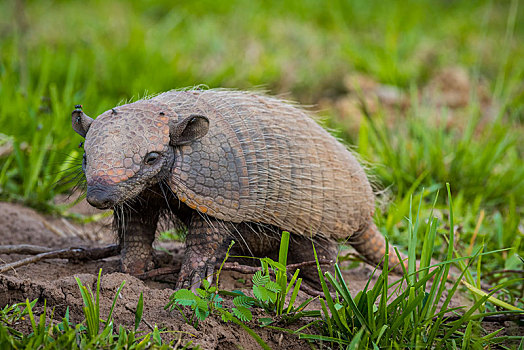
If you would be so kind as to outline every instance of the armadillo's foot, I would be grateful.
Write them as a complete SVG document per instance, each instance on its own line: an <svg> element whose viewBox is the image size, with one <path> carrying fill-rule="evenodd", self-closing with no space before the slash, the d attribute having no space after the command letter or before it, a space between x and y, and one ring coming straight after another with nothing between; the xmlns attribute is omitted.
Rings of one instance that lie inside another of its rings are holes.
<svg viewBox="0 0 524 350"><path fill-rule="evenodd" d="M224 259L228 242L227 225L220 221L209 217L205 219L201 217L198 213L194 213L186 238L186 251L176 286L176 289L185 288L190 288L194 290L200 286L201 280L205 279L212 282L216 262Z"/></svg>
<svg viewBox="0 0 524 350"><path fill-rule="evenodd" d="M125 243L122 251L121 268L122 272L136 276L145 273L145 272L154 268L153 255L153 249L151 245L151 242L142 240L130 241L125 241Z"/></svg>
<svg viewBox="0 0 524 350"><path fill-rule="evenodd" d="M210 259L200 256L195 256L188 258L193 261L189 262L186 257L180 271L176 285L175 289L182 289L180 288L190 289L194 291L200 286L203 279L207 279L211 283L214 276L214 272L216 260L216 258L214 257Z"/></svg>

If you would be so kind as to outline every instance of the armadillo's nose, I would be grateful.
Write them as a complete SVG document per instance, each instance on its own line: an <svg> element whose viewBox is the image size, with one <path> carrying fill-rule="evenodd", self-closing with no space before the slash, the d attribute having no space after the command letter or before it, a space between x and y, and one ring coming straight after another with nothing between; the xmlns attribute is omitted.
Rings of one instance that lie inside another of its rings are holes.
<svg viewBox="0 0 524 350"><path fill-rule="evenodd" d="M106 209L110 208L114 206L116 202L116 197L110 187L102 185L96 185L94 186L88 186L86 198L89 203L93 206L99 209Z"/></svg>

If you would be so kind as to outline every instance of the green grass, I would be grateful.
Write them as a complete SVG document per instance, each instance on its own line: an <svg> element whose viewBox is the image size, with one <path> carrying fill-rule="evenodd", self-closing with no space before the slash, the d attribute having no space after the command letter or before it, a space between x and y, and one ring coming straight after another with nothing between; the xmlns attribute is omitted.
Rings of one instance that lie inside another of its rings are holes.
<svg viewBox="0 0 524 350"><path fill-rule="evenodd" d="M101 269L98 274L96 291L94 294L89 286L85 286L79 278L75 277L84 303L84 321L74 325L69 318L69 307L61 322L54 322L54 309L48 310L46 300L42 300L43 304L43 310L38 317L33 310L38 300L31 301L27 300L22 303L6 306L0 310L0 348L5 349L134 349L172 349L175 344L175 339L169 343L162 341L162 333L155 324L152 332L144 333L138 331L138 326L142 320L143 302L142 293L140 296L135 315L135 329L130 331L121 326L117 327L113 322L112 315L121 291L124 286L124 280L116 292L107 320L100 319L100 299ZM28 335L16 330L16 326L22 322L27 318L31 325L31 331ZM191 348L191 341L181 348ZM101 328L101 323L105 324Z"/></svg>
<svg viewBox="0 0 524 350"><path fill-rule="evenodd" d="M252 298L239 291L231 292L218 289L220 271L213 286L207 280L203 280L202 287L193 292L187 289L181 289L173 293L167 308L178 309L187 323L197 326L213 313L221 315L223 321L233 321L247 331L264 348L269 348L252 329L257 321L261 326L277 330L305 340L335 344L353 349L407 348L468 348L479 349L497 346L508 348L524 342L524 337L501 334L503 327L490 332L483 329L481 322L487 317L495 315L522 314L524 310L499 300L501 289L522 283L523 278L506 281L495 286L487 293L480 290L480 276L476 281L471 274L472 266L484 256L488 257L499 252L495 251L485 252L480 247L466 257L461 257L451 245L447 245L445 258L437 264L432 261L436 248L434 243L438 230L446 224L434 216L438 192L432 205L419 205L414 216L410 215L406 220L409 228L408 263L403 277L395 281L388 274L388 254L400 254L396 251L386 251L385 265L380 273L375 270L363 290L352 296L349 291L350 280L345 280L337 262L334 275L330 272L322 272L315 252L320 282L324 294L319 299L321 310L303 311L305 304L311 303L312 297L296 308L292 308L295 292L289 297L297 272L288 286L285 272L288 248L289 233L284 231L280 247L278 263L261 257L262 269L253 275ZM446 238L449 243L455 239L453 203L449 184L446 184L449 213ZM472 302L470 306L452 306L461 283L465 284L471 292ZM415 254L419 235L424 240L419 267L416 266ZM296 330L285 328L297 320L306 317L312 321ZM454 263L460 266L460 275L450 275L450 266ZM233 308L229 312L224 303L226 297L233 298ZM256 308L265 310L261 317L254 317L251 311ZM289 298L289 309L284 313L283 302ZM268 270L270 265L277 282L273 282ZM425 230L421 230L420 222L431 223ZM486 311L496 305L504 311ZM428 217L421 217L422 211L430 213ZM373 284L373 274L379 275ZM224 262L229 258L229 249Z"/></svg>
<svg viewBox="0 0 524 350"><path fill-rule="evenodd" d="M325 296L321 301L323 312L323 334L299 334L300 338L329 342L352 349L407 348L465 348L481 349L500 343L510 346L517 346L524 338L517 336L499 336L501 329L491 332L484 331L480 325L482 319L493 314L485 311L486 302L494 302L501 305L494 295L508 285L522 283L522 278L499 284L492 289L489 294L483 293L474 298L473 306L456 308L450 306L462 279L468 278L470 266L483 255L491 255L497 252L482 253L482 249L478 249L466 259L456 254L452 245L447 246L446 258L437 264L430 263L435 247L433 243L438 227L443 225L434 215L434 205L428 208L431 214L427 217L420 217L422 206L419 206L414 217L410 215L407 219L410 233L409 240L408 267L402 279L391 283L388 279L387 268L387 256L398 252L386 252L384 269L378 276L377 282L371 286L371 277L366 288L353 297L349 292L350 281L345 281L339 266L335 263L335 277L329 272L322 273L319 266L319 276ZM417 236L422 220L432 224L420 233L424 242L419 274L415 266L414 252L417 247ZM452 198L449 185L447 186L450 215L448 221L448 241L453 243L455 234ZM454 278L449 277L450 267L453 262L463 263L462 273ZM505 304L508 313L523 313L523 309L518 309ZM329 283L337 293L334 298L327 287ZM457 314L456 320L451 318Z"/></svg>
<svg viewBox="0 0 524 350"><path fill-rule="evenodd" d="M450 211L443 196L432 206L435 193L450 182L453 200L455 250L461 254L509 249L480 259L482 264L471 273L470 280L499 285L522 275L524 250L523 216L524 208L524 124L524 4L519 0L497 1L330 1L296 0L269 3L262 1L204 1L173 4L169 1L12 1L0 1L0 147L8 145L0 160L0 200L20 201L42 209L53 209L52 200L58 194L67 192L71 184L54 185L82 154L77 146L82 139L71 131L70 114L75 104L82 103L86 112L93 117L123 101L175 88L203 84L210 87L263 88L305 104L328 103L320 112L336 135L353 145L386 197L376 214L377 225L400 249L407 250L413 232L418 233L415 255L424 247L423 232L434 230L435 258L444 259L447 255L446 233L449 227L431 226L432 221L419 221L414 232L404 218L414 217L421 203L420 216L449 221ZM347 94L346 80L357 72L381 84L395 86L408 97L409 105L403 108L361 105L358 114L344 115L330 103ZM442 68L461 66L469 76L472 87L468 104L457 111L440 107L420 94ZM515 285L506 287L498 297L522 308L523 289ZM489 111L475 87L483 88L492 102Z"/></svg>

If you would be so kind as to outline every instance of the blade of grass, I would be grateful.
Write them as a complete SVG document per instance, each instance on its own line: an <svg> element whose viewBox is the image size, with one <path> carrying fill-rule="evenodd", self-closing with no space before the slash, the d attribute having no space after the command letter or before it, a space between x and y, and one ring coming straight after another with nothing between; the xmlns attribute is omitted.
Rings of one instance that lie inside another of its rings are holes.
<svg viewBox="0 0 524 350"><path fill-rule="evenodd" d="M335 304L332 298L327 285L324 277L321 270L317 253L314 244L313 249L315 260L317 263L317 270L319 277L321 285L322 290L327 304L334 320L339 329L347 329L347 326L344 324L342 322L335 307Z"/></svg>
<svg viewBox="0 0 524 350"><path fill-rule="evenodd" d="M109 314L107 319L107 323L111 322L113 312L116 305L116 301L117 301L124 286L126 282L127 281L123 280L116 293L114 298L113 299ZM139 301L139 305L142 297L142 293L141 293ZM137 313L138 311L138 305L137 307ZM136 323L136 319L135 317L135 321Z"/></svg>
<svg viewBox="0 0 524 350"><path fill-rule="evenodd" d="M517 311L524 312L524 310L507 303L492 296L487 295L489 294L477 288L466 281L465 280L461 280L460 282L465 285L468 289L480 297L488 296L488 297L488 301L498 306L506 309L512 311ZM519 280L524 281L524 278Z"/></svg>
<svg viewBox="0 0 524 350"><path fill-rule="evenodd" d="M357 307L354 300L350 294L348 289L342 277L342 274L339 267L337 263L333 266L335 267L335 273L337 276L340 283L332 276L330 272L326 272L325 275L326 277L336 290L342 297L347 303L350 308L353 312L361 324L368 333L371 333L371 330L366 320L360 311Z"/></svg>
<svg viewBox="0 0 524 350"><path fill-rule="evenodd" d="M328 328L328 332L331 338L332 336L333 338L333 329L330 316L328 313L324 299L320 298L319 300L321 305L322 311L324 315L324 319L326 323Z"/></svg>
<svg viewBox="0 0 524 350"><path fill-rule="evenodd" d="M286 312L289 313L292 309L297 296L299 291L302 279L300 277L296 282L296 284L290 299L288 307Z"/></svg>
<svg viewBox="0 0 524 350"><path fill-rule="evenodd" d="M143 292L141 292L140 295L135 314L135 323L134 327L135 331L136 332L141 321L143 312ZM119 294L119 292L116 293Z"/></svg>
<svg viewBox="0 0 524 350"><path fill-rule="evenodd" d="M449 212L449 240L447 252L446 261L450 261L452 260L454 248L453 245L455 235L454 234L453 206L452 198L451 195L450 184L446 182L447 194L448 192ZM433 308L431 313L434 314L438 305L438 301L439 301L445 289L446 283L448 279L450 266L449 264L445 264L442 277L440 281L440 285L438 290Z"/></svg>

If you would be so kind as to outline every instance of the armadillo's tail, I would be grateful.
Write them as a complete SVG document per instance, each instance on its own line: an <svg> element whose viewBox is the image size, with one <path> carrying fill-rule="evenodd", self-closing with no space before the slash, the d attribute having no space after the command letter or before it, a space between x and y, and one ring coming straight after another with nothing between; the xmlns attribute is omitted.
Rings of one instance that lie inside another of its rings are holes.
<svg viewBox="0 0 524 350"><path fill-rule="evenodd" d="M350 237L349 243L353 246L364 259L367 262L373 265L382 265L386 250L386 245L385 238L379 231L375 224L371 222L367 229ZM392 245L389 245L389 250L388 269L397 274L403 274L401 263ZM407 269L407 259L405 255L401 254L402 262Z"/></svg>

